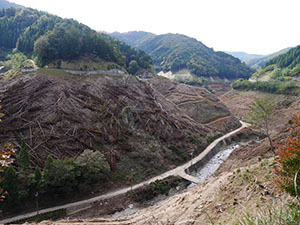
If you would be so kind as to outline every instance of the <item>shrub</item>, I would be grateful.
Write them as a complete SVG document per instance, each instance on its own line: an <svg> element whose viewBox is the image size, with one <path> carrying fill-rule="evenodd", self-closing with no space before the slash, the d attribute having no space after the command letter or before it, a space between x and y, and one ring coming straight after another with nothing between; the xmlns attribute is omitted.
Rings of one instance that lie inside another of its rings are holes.
<svg viewBox="0 0 300 225"><path fill-rule="evenodd" d="M291 136L287 137L284 144L278 146L279 150L276 152L279 158L278 163L280 164L274 168L279 177L277 181L281 188L282 188L292 195L296 195L300 193L300 187L299 189L300 181L300 174L298 175L300 168L300 113L295 115L293 121L294 127L290 128L290 132Z"/></svg>
<svg viewBox="0 0 300 225"><path fill-rule="evenodd" d="M79 170L81 175L81 177L85 183L90 184L105 180L107 178L107 174L109 171L109 166L104 156L101 152L97 151L93 152L92 150L87 149L80 155L79 155L75 161L76 167L80 169Z"/></svg>

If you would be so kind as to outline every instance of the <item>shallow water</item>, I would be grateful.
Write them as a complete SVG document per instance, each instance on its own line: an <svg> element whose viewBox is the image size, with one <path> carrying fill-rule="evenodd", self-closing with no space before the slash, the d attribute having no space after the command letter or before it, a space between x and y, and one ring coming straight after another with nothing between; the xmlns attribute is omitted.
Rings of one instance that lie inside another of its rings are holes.
<svg viewBox="0 0 300 225"><path fill-rule="evenodd" d="M198 178L203 182L214 174L219 167L230 155L234 150L241 146L240 142L239 144L235 144L228 146L224 149L222 150L210 159L205 165L205 166L190 174Z"/></svg>

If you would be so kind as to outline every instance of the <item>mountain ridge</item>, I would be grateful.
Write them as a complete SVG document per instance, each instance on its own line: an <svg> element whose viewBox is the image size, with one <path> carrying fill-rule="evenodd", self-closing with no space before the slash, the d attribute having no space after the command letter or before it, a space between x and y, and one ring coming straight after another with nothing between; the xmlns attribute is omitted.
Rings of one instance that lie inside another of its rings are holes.
<svg viewBox="0 0 300 225"><path fill-rule="evenodd" d="M13 8L3 9L0 13L0 28L2 32L0 34L0 48L4 48L10 50L17 49L17 54L20 53L17 58L25 57L34 58L38 66L42 67L51 64L55 67L61 68L61 61L71 61L87 55L92 60L95 58L100 59L104 62L111 62L115 65L110 65L104 69L124 68L124 70L132 74L144 73L145 71L152 72L152 60L147 54L140 50L135 50L128 45L103 33L98 33L87 26L80 23L72 19L65 19L40 11L28 8L23 8L19 9ZM80 69L85 70L88 65L84 66ZM3 55L1 58L5 58Z"/></svg>
<svg viewBox="0 0 300 225"><path fill-rule="evenodd" d="M24 8L24 6L8 1L4 0L0 0L0 9L4 9L12 7L19 8Z"/></svg>
<svg viewBox="0 0 300 225"><path fill-rule="evenodd" d="M111 35L131 45L131 46L144 51L152 57L155 68L157 72L162 71L167 72L169 71L176 72L182 69L189 69L190 72L198 76L202 76L206 77L213 76L218 76L224 78L229 78L233 79L243 77L250 77L253 71L247 66L241 63L240 60L223 52L216 52L211 48L209 48L199 41L194 38L191 38L185 35L179 34L170 34L155 35L151 33L132 31L133 32L121 33L112 33Z"/></svg>

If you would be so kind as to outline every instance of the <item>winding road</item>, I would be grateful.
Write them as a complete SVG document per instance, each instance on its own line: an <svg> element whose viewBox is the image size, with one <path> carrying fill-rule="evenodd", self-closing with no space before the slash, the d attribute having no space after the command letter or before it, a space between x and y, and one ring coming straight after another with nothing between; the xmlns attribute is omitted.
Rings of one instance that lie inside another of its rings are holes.
<svg viewBox="0 0 300 225"><path fill-rule="evenodd" d="M205 150L196 157L184 164L155 177L136 185L118 190L105 194L88 199L72 203L70 203L54 207L43 209L38 212L41 214L52 212L61 209L66 209L70 211L74 211L82 209L87 208L94 202L101 200L108 199L128 192L139 188L145 185L147 185L157 180L162 180L170 176L179 176L190 181L194 183L200 183L200 181L195 177L189 175L185 173L186 169L187 169L193 164L201 160L221 141L225 139L238 132L244 128L249 126L249 124L242 121L240 121L242 125L241 127L235 130L228 133L212 142L209 146L207 146ZM35 212L24 214L14 217L2 220L0 220L0 224L12 223L12 222L28 218L35 216L37 213L35 210Z"/></svg>

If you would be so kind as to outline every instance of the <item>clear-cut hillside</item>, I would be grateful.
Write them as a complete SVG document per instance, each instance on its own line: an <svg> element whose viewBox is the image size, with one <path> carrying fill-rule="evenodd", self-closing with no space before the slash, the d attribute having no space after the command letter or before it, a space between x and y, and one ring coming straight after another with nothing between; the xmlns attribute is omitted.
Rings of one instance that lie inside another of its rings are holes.
<svg viewBox="0 0 300 225"><path fill-rule="evenodd" d="M59 159L78 156L86 148L102 152L111 166L120 177L119 182L125 184L127 181L126 177L134 166L136 174L136 180L140 181L182 163L190 158L190 152L195 148L195 154L199 153L213 138L239 126L239 122L216 97L204 89L200 88L192 88L186 85L174 83L168 80L155 77L144 80L128 75L110 75L76 76L56 71L56 75L44 75L43 70L34 76L24 76L8 82L1 82L2 89L0 98L6 115L1 122L1 144L10 142L20 147L22 137L29 148L33 166L38 165L43 168L45 160L48 154ZM215 120L219 126L214 126ZM225 118L224 123L220 119Z"/></svg>

